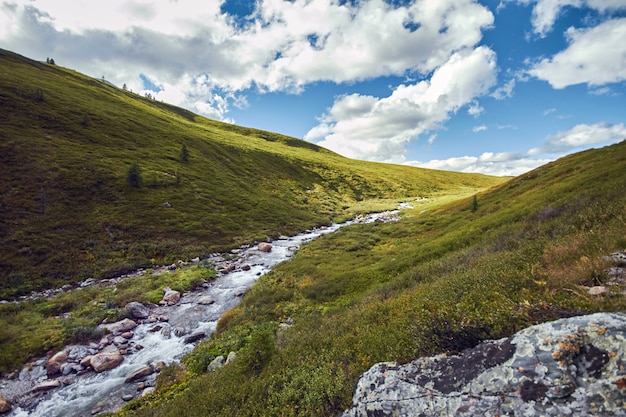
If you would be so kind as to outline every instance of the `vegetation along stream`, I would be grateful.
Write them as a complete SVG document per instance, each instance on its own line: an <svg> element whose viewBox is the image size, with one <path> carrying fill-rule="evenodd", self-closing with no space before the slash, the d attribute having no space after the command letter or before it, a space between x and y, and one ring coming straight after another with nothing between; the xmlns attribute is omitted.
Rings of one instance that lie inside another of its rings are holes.
<svg viewBox="0 0 626 417"><path fill-rule="evenodd" d="M196 291L185 293L178 299L151 306L145 318L120 322L121 328L109 327L108 343L68 346L62 351L59 362L63 362L58 373L50 373L50 358L42 358L32 363L11 378L0 381L3 395L15 405L10 417L36 416L83 416L118 410L126 401L153 389L156 373L162 366L176 362L185 354L193 349L194 343L212 334L221 315L236 305L244 292L262 275L270 271L273 266L290 258L293 252L306 242L350 224L397 219L396 211L363 216L345 223L308 231L292 237L282 237L262 247L263 244L241 249L227 265L220 277ZM115 357L123 358L118 366L99 372L94 371L88 361L95 356L111 354L104 362ZM117 356L123 347L125 351L123 356Z"/></svg>

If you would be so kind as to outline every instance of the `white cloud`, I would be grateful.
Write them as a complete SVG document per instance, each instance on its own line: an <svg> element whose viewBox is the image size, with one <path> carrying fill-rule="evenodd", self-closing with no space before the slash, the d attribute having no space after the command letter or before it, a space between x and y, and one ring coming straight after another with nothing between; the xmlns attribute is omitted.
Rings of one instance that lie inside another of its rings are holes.
<svg viewBox="0 0 626 417"><path fill-rule="evenodd" d="M488 128L487 126L483 124L484 125L474 126L472 130L475 133L479 133L479 132L488 130Z"/></svg>
<svg viewBox="0 0 626 417"><path fill-rule="evenodd" d="M496 70L495 53L489 48L482 46L475 49L465 49L452 55L447 62L435 70L431 78L411 85L399 85L389 97L382 98L354 94L340 97L322 118L320 124L307 133L304 139L313 140L324 137L318 144L352 158L400 163L404 161L405 145L422 134L439 128L441 123L445 121L460 108L472 102L477 97L485 94L496 82Z"/></svg>
<svg viewBox="0 0 626 417"><path fill-rule="evenodd" d="M528 72L532 75L548 82L555 88L559 89L572 85L583 83L593 86L622 81L626 80L626 30L626 18L605 21L594 28L586 29L569 28L566 33L569 43L568 47L551 58L546 58L533 65Z"/></svg>
<svg viewBox="0 0 626 417"><path fill-rule="evenodd" d="M604 13L615 10L626 9L626 3L622 0L518 0L519 3L526 4L534 4L532 15L532 21L534 32L541 37L545 37L552 29L555 22L562 10L566 7L574 7L578 8L587 7L598 11Z"/></svg>
<svg viewBox="0 0 626 417"><path fill-rule="evenodd" d="M507 82L503 85L495 90L490 96L497 100L501 100L507 98L513 97L513 90L516 84L516 79L512 78Z"/></svg>
<svg viewBox="0 0 626 417"><path fill-rule="evenodd" d="M607 95L611 93L611 89L607 87L600 87L602 88L589 89L588 93L592 95L600 96L603 95Z"/></svg>
<svg viewBox="0 0 626 417"><path fill-rule="evenodd" d="M544 109L543 115L546 116L552 113L556 112L556 108L550 108L545 110Z"/></svg>
<svg viewBox="0 0 626 417"><path fill-rule="evenodd" d="M424 168L471 173L480 173L489 175L504 176L517 176L551 161L551 159L533 159L514 153L498 153L486 152L478 156L468 156L456 157L443 160L433 160L426 162L411 161L406 164Z"/></svg>
<svg viewBox="0 0 626 417"><path fill-rule="evenodd" d="M477 102L479 101L474 100L470 105L468 109L468 114L469 114L475 118L476 118L485 112L485 109Z"/></svg>
<svg viewBox="0 0 626 417"><path fill-rule="evenodd" d="M575 126L570 130L558 132L557 134L548 137L545 143L540 147L530 149L528 155L549 154L570 152L578 148L599 144L606 145L619 142L626 139L626 127L623 123L617 124L609 124L605 122L601 122L594 124L580 124Z"/></svg>
<svg viewBox="0 0 626 417"><path fill-rule="evenodd" d="M148 74L166 86L167 95L183 105L200 100L210 104L214 93L224 96L231 92L257 87L263 91L300 91L308 84L323 80L341 83L373 78L383 75L403 75L409 72L429 73L446 62L454 52L476 45L482 39L482 31L493 24L493 14L474 0L416 0L403 6L393 6L383 0L365 0L357 2L341 2L334 0L259 0L247 24L242 25L220 10L222 1L199 2L192 0L161 1L155 0L110 0L106 2L67 0L19 0L0 3L0 42L6 47L32 57L53 56L58 63L97 77L104 74L108 80L120 85L124 83L134 90L142 89L139 74ZM184 82L182 78L193 79L203 78L207 99L197 96L197 86ZM215 108L221 115L223 109Z"/></svg>

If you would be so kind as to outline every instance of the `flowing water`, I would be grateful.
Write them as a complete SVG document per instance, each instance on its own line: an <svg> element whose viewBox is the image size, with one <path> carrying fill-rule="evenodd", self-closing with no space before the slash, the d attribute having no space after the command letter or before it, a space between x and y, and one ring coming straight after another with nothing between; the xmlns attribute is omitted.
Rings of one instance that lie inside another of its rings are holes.
<svg viewBox="0 0 626 417"><path fill-rule="evenodd" d="M219 317L238 303L241 295L262 275L268 272L277 264L290 258L294 250L304 243L325 234L333 232L345 225L356 222L352 221L339 225L335 224L331 226L306 232L299 235L274 241L270 252L260 252L257 246L242 250L236 255L251 268L246 271L239 269L221 276L200 290L184 294L178 303L172 306L161 306L152 310L151 314L168 316L167 323L157 323L164 329L154 332L155 323L143 323L134 329L131 342L135 345L140 344L143 348L125 356L123 362L114 369L100 373L90 372L58 378L63 385L45 393L35 393L29 392L34 386L47 380L43 359L22 371L18 377L11 380L0 381L0 391L6 399L11 399L11 392L21 391L20 406L16 406L7 416L16 417L88 416L100 412L118 410L127 398L140 396L136 383L124 383L127 376L138 369L157 362L172 363L178 361L186 353L193 349L193 343L184 340L192 334L204 333L207 337L214 332ZM383 219L389 212L362 217L357 222L369 222ZM215 303L208 305L196 302L202 297L210 297Z"/></svg>

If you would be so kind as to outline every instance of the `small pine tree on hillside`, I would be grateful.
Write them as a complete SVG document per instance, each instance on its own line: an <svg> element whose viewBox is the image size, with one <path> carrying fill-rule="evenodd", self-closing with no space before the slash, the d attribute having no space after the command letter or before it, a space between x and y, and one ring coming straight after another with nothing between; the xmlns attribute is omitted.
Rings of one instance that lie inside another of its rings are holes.
<svg viewBox="0 0 626 417"><path fill-rule="evenodd" d="M471 205L471 212L476 212L478 209L478 202L476 194L475 196L474 194L473 199Z"/></svg>
<svg viewBox="0 0 626 417"><path fill-rule="evenodd" d="M187 163L189 160L189 152L187 147L186 144L183 144L181 148L180 157L181 161L185 163Z"/></svg>
<svg viewBox="0 0 626 417"><path fill-rule="evenodd" d="M139 165L135 162L129 169L127 175L127 183L131 186L137 188L141 187L142 183L141 169Z"/></svg>

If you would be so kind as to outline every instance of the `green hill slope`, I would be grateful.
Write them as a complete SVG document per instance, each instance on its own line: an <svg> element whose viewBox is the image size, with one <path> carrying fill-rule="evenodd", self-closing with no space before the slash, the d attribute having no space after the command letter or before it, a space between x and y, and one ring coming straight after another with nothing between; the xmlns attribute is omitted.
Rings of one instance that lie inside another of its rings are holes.
<svg viewBox="0 0 626 417"><path fill-rule="evenodd" d="M385 199L388 206L399 199L418 196L467 195L502 182L500 178L428 170L350 160L304 141L276 134L212 121L176 107L148 99L63 68L34 61L0 49L0 250L0 299L43 288L55 287L94 276L113 276L138 267L191 258L274 235L292 233L350 215L354 209L369 209L368 201Z"/></svg>
<svg viewBox="0 0 626 417"><path fill-rule="evenodd" d="M131 402L119 416L221 416L244 415L281 416L334 416L349 406L356 378L377 361L402 361L436 352L454 352L477 344L481 339L505 337L531 324L592 311L624 311L626 304L624 279L610 275L609 270L619 264L607 255L626 247L626 143L572 155L542 167L478 195L474 205L472 198L437 206L428 201L418 202L399 223L354 225L305 245L291 260L260 279L245 295L241 304L221 318L216 336L201 344L182 361L186 369L170 367L158 377L159 391L147 398ZM211 359L235 350L238 359L215 372L205 371ZM593 286L602 286L607 292L596 296L587 290Z"/></svg>

